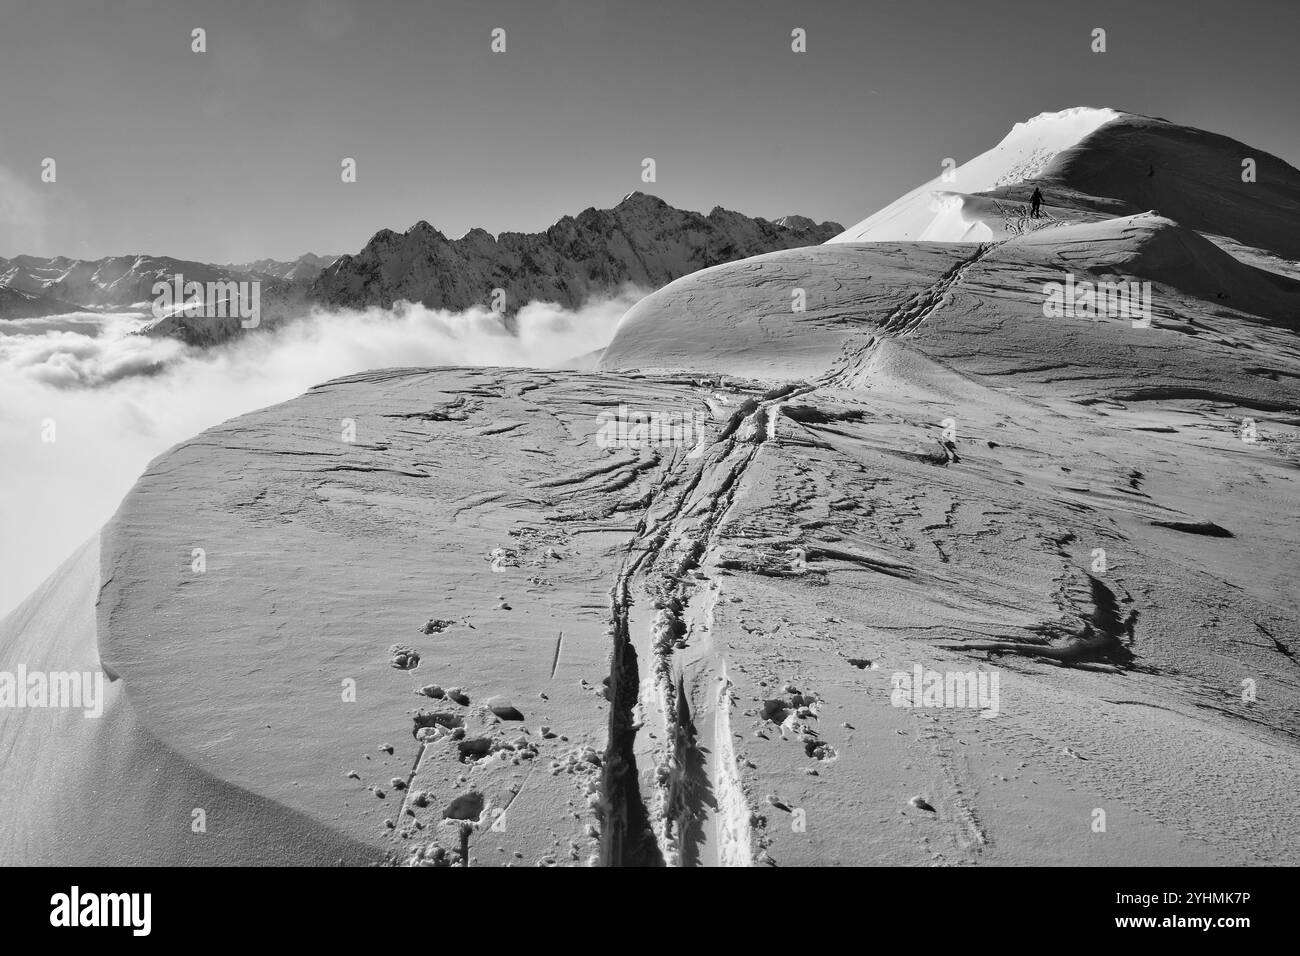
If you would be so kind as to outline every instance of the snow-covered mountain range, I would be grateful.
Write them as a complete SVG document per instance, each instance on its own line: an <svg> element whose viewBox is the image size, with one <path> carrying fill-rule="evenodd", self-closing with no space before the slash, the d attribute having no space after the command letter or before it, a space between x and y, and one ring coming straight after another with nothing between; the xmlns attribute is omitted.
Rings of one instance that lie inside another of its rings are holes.
<svg viewBox="0 0 1300 956"><path fill-rule="evenodd" d="M590 208L539 233L504 233L495 237L480 228L452 241L423 220L402 233L381 229L358 254L335 257L305 255L289 263L266 259L240 264L214 265L153 256L122 256L90 261L22 256L0 261L0 285L25 294L0 300L0 316L12 318L69 310L147 307L154 282L180 274L193 282L260 280L263 329L313 307L389 307L400 300L451 310L499 305L508 316L532 300L576 307L593 295L613 293L629 285L648 291L702 268L766 252L823 242L842 230L841 224L792 215L772 222L717 208L707 215L675 208L655 197L635 191L611 210ZM195 345L213 345L241 333L239 321L171 315L149 325L144 334L170 336Z"/></svg>
<svg viewBox="0 0 1300 956"><path fill-rule="evenodd" d="M0 298L0 318L19 318L75 311L147 310L154 296L151 288L159 281L171 282L176 275L183 275L187 282L262 281L265 293L287 295L294 290L303 290L334 257L320 257L309 254L291 262L264 260L243 265L217 265L154 255L133 255L84 260L61 257L46 258L24 255L0 260L0 289L23 294Z"/></svg>
<svg viewBox="0 0 1300 956"><path fill-rule="evenodd" d="M322 256L308 253L292 261L281 261L270 259L261 259L241 264L233 264L227 267L236 272L263 275L296 283L311 282L325 269L332 265L340 257L336 256Z"/></svg>
<svg viewBox="0 0 1300 956"><path fill-rule="evenodd" d="M592 294L609 292L627 284L651 290L696 270L766 252L821 243L842 229L837 223L816 224L802 216L787 216L771 223L717 207L707 215L675 208L654 196L635 191L610 210L590 208L575 216L566 216L542 233L503 233L496 237L478 228L453 241L422 220L402 234L382 229L357 255L344 255L316 279L311 292L318 302L350 307L389 306L401 299L436 308L461 309L477 304L487 306L495 289L503 289L507 314L536 299L575 308Z"/></svg>

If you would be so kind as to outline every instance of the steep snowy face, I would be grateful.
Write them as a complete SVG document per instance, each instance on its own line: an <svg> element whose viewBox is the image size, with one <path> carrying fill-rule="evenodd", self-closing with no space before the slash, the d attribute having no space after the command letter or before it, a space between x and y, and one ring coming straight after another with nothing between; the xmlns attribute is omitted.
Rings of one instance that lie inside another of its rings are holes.
<svg viewBox="0 0 1300 956"><path fill-rule="evenodd" d="M1019 235L1045 223L1054 225L1154 212L1204 234L1292 259L1300 258L1300 237L1293 227L1300 215L1300 172L1283 160L1233 139L1159 119L1105 109L1080 108L1041 115L1016 126L998 146L924 184L830 241L839 243L885 241L990 242ZM1042 191L1044 219L1030 220L1029 201L1035 187Z"/></svg>
<svg viewBox="0 0 1300 956"><path fill-rule="evenodd" d="M1058 155L1123 114L1108 108L1079 107L1056 112L1046 112L1016 125L998 145L963 164L947 170L861 222L832 238L830 242L900 241L985 241L993 236L977 217L963 217L961 196L1000 189L1040 177Z"/></svg>
<svg viewBox="0 0 1300 956"><path fill-rule="evenodd" d="M1280 158L1229 137L1149 117L1125 114L1059 154L1043 177L1043 190L1048 206L1061 205L1104 215L1124 215L1151 210L1199 232L1270 252L1292 260L1300 259L1300 171Z"/></svg>

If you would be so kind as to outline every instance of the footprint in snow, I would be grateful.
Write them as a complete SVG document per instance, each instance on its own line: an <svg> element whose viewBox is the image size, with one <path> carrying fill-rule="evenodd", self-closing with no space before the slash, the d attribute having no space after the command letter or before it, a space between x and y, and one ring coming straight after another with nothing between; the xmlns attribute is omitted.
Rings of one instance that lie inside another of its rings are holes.
<svg viewBox="0 0 1300 956"><path fill-rule="evenodd" d="M488 709L498 717L504 720L521 721L525 719L523 714L506 698L502 696L495 696L488 699L485 703Z"/></svg>
<svg viewBox="0 0 1300 956"><path fill-rule="evenodd" d="M390 649L390 666L397 669L406 670L411 670L418 666L420 658L419 653L413 648L408 645L400 644L393 644Z"/></svg>
<svg viewBox="0 0 1300 956"><path fill-rule="evenodd" d="M454 798L443 811L444 819L464 821L474 821L479 818L485 805L485 800L482 794L475 790L471 790Z"/></svg>

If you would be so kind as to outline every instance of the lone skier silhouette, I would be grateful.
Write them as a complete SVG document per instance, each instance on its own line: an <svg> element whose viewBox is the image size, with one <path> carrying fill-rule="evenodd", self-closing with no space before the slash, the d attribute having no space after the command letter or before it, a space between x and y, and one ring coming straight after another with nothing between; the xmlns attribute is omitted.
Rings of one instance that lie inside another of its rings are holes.
<svg viewBox="0 0 1300 956"><path fill-rule="evenodd" d="M1031 218L1038 218L1040 214L1041 205L1043 197L1038 187L1036 187L1031 197Z"/></svg>

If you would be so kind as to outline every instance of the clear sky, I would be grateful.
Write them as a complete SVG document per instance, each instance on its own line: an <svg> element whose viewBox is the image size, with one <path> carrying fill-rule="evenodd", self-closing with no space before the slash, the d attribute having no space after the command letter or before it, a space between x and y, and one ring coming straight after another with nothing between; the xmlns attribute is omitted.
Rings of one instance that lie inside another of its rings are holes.
<svg viewBox="0 0 1300 956"><path fill-rule="evenodd" d="M403 230L423 218L455 238L471 227L532 232L592 205L607 207L638 187L681 207L706 211L716 205L770 218L793 212L851 224L939 171L943 157L965 160L995 144L1012 124L1043 111L1079 105L1112 106L1220 132L1300 164L1296 95L1300 85L1300 20L1294 0L1095 0L1089 3L1000 0L804 0L29 0L0 0L0 256L151 253L218 262L356 250L381 227ZM357 159L358 182L341 183L342 158ZM1107 53L1089 51L1094 27L1107 29ZM191 52L191 29L207 30L207 53ZM657 183L641 184L642 158L657 162ZM807 53L792 53L790 31L807 30ZM506 53L489 50L492 28L506 29ZM57 182L41 183L43 158L55 158Z"/></svg>

